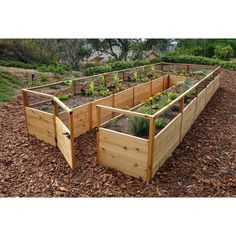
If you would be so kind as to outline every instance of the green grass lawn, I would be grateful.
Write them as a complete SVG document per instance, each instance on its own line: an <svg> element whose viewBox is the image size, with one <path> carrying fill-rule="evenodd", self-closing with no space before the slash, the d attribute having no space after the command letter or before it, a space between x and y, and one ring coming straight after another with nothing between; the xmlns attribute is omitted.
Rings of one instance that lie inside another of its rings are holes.
<svg viewBox="0 0 236 236"><path fill-rule="evenodd" d="M12 100L16 94L16 89L20 88L22 84L22 81L17 77L6 72L1 72L0 70L0 103L8 102Z"/></svg>

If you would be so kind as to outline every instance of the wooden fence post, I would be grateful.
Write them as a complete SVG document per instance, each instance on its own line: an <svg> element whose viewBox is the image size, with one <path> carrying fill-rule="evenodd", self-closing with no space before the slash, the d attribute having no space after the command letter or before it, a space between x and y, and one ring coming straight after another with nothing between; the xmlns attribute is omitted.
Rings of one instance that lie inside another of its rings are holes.
<svg viewBox="0 0 236 236"><path fill-rule="evenodd" d="M180 130L179 143L181 142L182 138L182 128L183 118L184 104L184 96L180 101L180 107L181 117Z"/></svg>
<svg viewBox="0 0 236 236"><path fill-rule="evenodd" d="M69 121L70 137L71 145L72 161L72 170L74 170L76 166L76 162L77 162L75 155L75 150L74 135L74 131L73 116L73 111L70 111L69 114Z"/></svg>
<svg viewBox="0 0 236 236"><path fill-rule="evenodd" d="M125 80L125 71L122 72L122 78L124 82Z"/></svg>
<svg viewBox="0 0 236 236"><path fill-rule="evenodd" d="M149 140L148 153L147 170L147 180L149 181L152 177L153 160L154 145L155 129L155 120L157 120L153 117L154 118L150 119L149 126Z"/></svg>
<svg viewBox="0 0 236 236"><path fill-rule="evenodd" d="M28 133L28 125L26 112L26 108L29 104L28 103L28 99L27 92L23 90L22 91L23 104L24 108L25 119L25 123L27 131Z"/></svg>
<svg viewBox="0 0 236 236"><path fill-rule="evenodd" d="M52 101L52 108L53 118L54 132L55 139L56 145L57 147L57 138L56 123L56 117L58 117L57 107L57 103L53 100Z"/></svg>

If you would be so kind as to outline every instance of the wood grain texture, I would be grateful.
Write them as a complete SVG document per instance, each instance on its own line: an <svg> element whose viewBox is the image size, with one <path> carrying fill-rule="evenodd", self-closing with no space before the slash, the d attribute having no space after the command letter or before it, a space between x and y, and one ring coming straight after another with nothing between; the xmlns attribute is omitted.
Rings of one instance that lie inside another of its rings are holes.
<svg viewBox="0 0 236 236"><path fill-rule="evenodd" d="M212 81L207 85L206 90L206 103L208 103L211 99L214 93L214 89L215 81L214 80Z"/></svg>
<svg viewBox="0 0 236 236"><path fill-rule="evenodd" d="M105 98L100 99L91 103L92 105L91 104L92 112L91 110L92 117L91 115L92 120L91 125L92 123L92 128L96 127L97 125L96 108L97 105L100 105L112 107L113 103L113 95L112 95ZM112 112L108 111L103 111L101 115L101 123L102 123L112 118Z"/></svg>
<svg viewBox="0 0 236 236"><path fill-rule="evenodd" d="M129 88L129 89L123 91L116 94L114 94L114 107L117 108L123 109L129 107L129 108L133 107L133 88Z"/></svg>
<svg viewBox="0 0 236 236"><path fill-rule="evenodd" d="M197 97L196 110L195 119L196 119L205 107L206 104L205 103L206 89L203 90L199 93Z"/></svg>
<svg viewBox="0 0 236 236"><path fill-rule="evenodd" d="M139 103L143 102L150 97L150 81L145 83L134 87L134 106L138 105Z"/></svg>
<svg viewBox="0 0 236 236"><path fill-rule="evenodd" d="M125 135L124 134L102 128L99 128L99 157L98 159L100 164L110 167L114 168L123 172L126 174L137 177L141 177L142 179L146 180L147 176L147 170L148 148L148 141L144 139L137 138L133 136Z"/></svg>
<svg viewBox="0 0 236 236"><path fill-rule="evenodd" d="M152 178L155 174L164 163L171 155L172 153L178 145L179 143L179 137L181 120L181 116L180 114L175 118L159 133L155 136L154 143L153 164L152 169L153 167L152 176Z"/></svg>
<svg viewBox="0 0 236 236"><path fill-rule="evenodd" d="M36 136L37 138L46 142L54 146L56 146L55 135L55 130L53 116L52 114L38 110L37 110L33 108L26 107L25 109L27 120L27 124L28 132L32 135Z"/></svg>
<svg viewBox="0 0 236 236"><path fill-rule="evenodd" d="M181 135L181 139L183 139L183 138L191 127L191 126L193 123L195 119L196 100L196 98L190 102L186 107L183 112L182 117L182 126Z"/></svg>
<svg viewBox="0 0 236 236"><path fill-rule="evenodd" d="M56 117L56 121L57 135L57 143L58 147L62 153L70 167L73 168L73 155L71 145L71 140L64 135L64 133L66 133L70 134L70 130L66 127L58 117Z"/></svg>
<svg viewBox="0 0 236 236"><path fill-rule="evenodd" d="M152 95L156 94L158 92L162 92L163 90L163 82L164 78L162 77L163 78L158 78L152 81Z"/></svg>
<svg viewBox="0 0 236 236"><path fill-rule="evenodd" d="M188 78L184 76L170 75L170 79L169 84L170 87L174 86L180 82L187 79Z"/></svg>

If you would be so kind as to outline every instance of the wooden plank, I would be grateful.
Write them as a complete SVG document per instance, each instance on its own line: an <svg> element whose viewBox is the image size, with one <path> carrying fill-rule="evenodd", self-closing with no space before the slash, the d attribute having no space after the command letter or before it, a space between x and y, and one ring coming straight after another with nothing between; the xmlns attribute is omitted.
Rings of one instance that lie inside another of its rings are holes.
<svg viewBox="0 0 236 236"><path fill-rule="evenodd" d="M192 100L186 107L183 112L182 117L182 122L181 137L181 141L183 138L191 127L191 126L193 123L195 119L196 100L196 98Z"/></svg>
<svg viewBox="0 0 236 236"><path fill-rule="evenodd" d="M134 104L135 106L140 103L143 102L149 98L150 92L150 81L143 84L139 85L138 85L134 87Z"/></svg>
<svg viewBox="0 0 236 236"><path fill-rule="evenodd" d="M218 89L220 85L220 74L213 80L215 80L214 91L216 92Z"/></svg>
<svg viewBox="0 0 236 236"><path fill-rule="evenodd" d="M89 104L85 104L81 106L80 106L73 110L73 119L74 133L75 137L79 136L79 135L88 131L89 129L90 131L90 104L88 103Z"/></svg>
<svg viewBox="0 0 236 236"><path fill-rule="evenodd" d="M71 145L71 140L66 137L63 133L67 133L66 132L70 134L70 130L66 127L58 117L56 117L57 136L57 143L58 147L62 153L68 163L72 169L73 167L73 155Z"/></svg>
<svg viewBox="0 0 236 236"><path fill-rule="evenodd" d="M46 136L44 135L39 133L35 133L30 130L29 129L29 134L33 135L38 139L43 141L56 147L57 145L55 140L56 139L48 136Z"/></svg>
<svg viewBox="0 0 236 236"><path fill-rule="evenodd" d="M26 107L26 115L32 117L39 118L37 119L42 120L50 122L53 120L53 115L49 113L35 109L34 108Z"/></svg>
<svg viewBox="0 0 236 236"><path fill-rule="evenodd" d="M31 135L35 135L38 139L45 141L45 142L54 145L52 146L56 146L55 135L54 121L53 116L52 114L37 110L33 108L26 107L27 124L28 130Z"/></svg>
<svg viewBox="0 0 236 236"><path fill-rule="evenodd" d="M170 75L170 80L169 87L171 87L176 85L180 82L187 79L188 78L184 76Z"/></svg>
<svg viewBox="0 0 236 236"><path fill-rule="evenodd" d="M155 123L156 119L154 118L153 117L150 121L149 130L149 140L148 153L147 170L147 180L149 180L152 178L153 160L154 148L154 144L155 128Z"/></svg>
<svg viewBox="0 0 236 236"><path fill-rule="evenodd" d="M69 113L69 121L70 137L70 141L71 157L71 166L72 170L74 170L76 166L77 160L75 156L75 152L74 139L74 126L73 115L73 111Z"/></svg>
<svg viewBox="0 0 236 236"><path fill-rule="evenodd" d="M121 108L121 109L129 107L129 108L133 107L133 88L130 88L126 90L118 93L116 94L114 94L114 107L117 108Z"/></svg>
<svg viewBox="0 0 236 236"><path fill-rule="evenodd" d="M171 155L172 153L178 145L179 143L179 136L181 120L181 116L180 114L172 120L162 131L155 136L154 143L153 165L152 178L155 174L164 163Z"/></svg>
<svg viewBox="0 0 236 236"><path fill-rule="evenodd" d="M205 107L205 103L206 89L203 90L198 94L197 99L196 108L195 119L197 118L204 108Z"/></svg>
<svg viewBox="0 0 236 236"><path fill-rule="evenodd" d="M213 97L214 91L214 80L212 81L207 85L206 90L206 103L208 103L211 99L212 95Z"/></svg>
<svg viewBox="0 0 236 236"><path fill-rule="evenodd" d="M54 127L52 126L45 127L41 126L39 126L30 122L28 122L28 130L31 130L31 134L32 133L38 134L36 133L42 134L49 137L55 138Z"/></svg>
<svg viewBox="0 0 236 236"><path fill-rule="evenodd" d="M103 128L99 128L99 163L100 163L106 166L114 168L123 172L129 175L137 177L140 177L146 181L147 169L148 141L146 140L136 139L136 137L128 136L121 133L115 132L111 132L108 130Z"/></svg>
<svg viewBox="0 0 236 236"><path fill-rule="evenodd" d="M159 77L161 78L158 78L152 81L152 96L158 92L162 92L163 90L163 77Z"/></svg>
<svg viewBox="0 0 236 236"><path fill-rule="evenodd" d="M100 99L91 103L92 105L91 104L92 112L91 110L92 118L92 128L96 127L97 125L96 110L96 106L99 105L107 106L112 107L113 101L112 95L113 96L112 94L111 96L109 96L105 98ZM112 118L112 112L108 111L103 111L101 115L101 123L102 123Z"/></svg>

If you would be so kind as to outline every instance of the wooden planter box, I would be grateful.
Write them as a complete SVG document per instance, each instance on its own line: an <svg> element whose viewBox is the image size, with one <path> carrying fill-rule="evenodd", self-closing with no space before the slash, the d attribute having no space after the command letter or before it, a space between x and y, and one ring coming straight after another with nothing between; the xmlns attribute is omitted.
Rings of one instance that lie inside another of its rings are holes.
<svg viewBox="0 0 236 236"><path fill-rule="evenodd" d="M101 127L98 128L97 137L97 161L104 166L111 167L121 171L126 174L136 177L139 177L146 181L150 180L174 151L191 127L195 120L204 108L207 103L219 87L220 79L220 75L218 75L210 82L206 88L201 91L186 107L182 109L180 113L157 134L154 137L154 132L151 128L152 126L150 122L149 139L140 138L111 130ZM101 110L100 113L109 108L103 107L98 107L97 109ZM121 114L132 115L132 111L128 113L120 111ZM175 99L178 101L183 101L184 95L181 100ZM153 119L154 116L150 116L149 119ZM133 113L134 116L137 115Z"/></svg>
<svg viewBox="0 0 236 236"><path fill-rule="evenodd" d="M98 122L96 112L96 106L101 105L119 109L129 109L141 103L148 98L158 92L161 92L172 86L176 85L181 80L186 79L186 77L174 76L170 75L166 75L145 83L141 84L104 98L81 105L71 109L69 108L55 96L35 91L35 89L44 88L54 85L59 85L64 82L59 82L28 89L23 89L22 93L24 105L26 126L29 134L34 135L39 139L54 146L59 148L65 158L72 169L74 169L76 164L76 159L74 149L74 139L84 133L97 126ZM33 108L29 104L29 96L27 95L43 97L52 102L52 113L46 112ZM105 122L118 114L116 112L108 111L103 111L100 117L100 122ZM136 70L140 67L134 68L116 72L124 79L130 71ZM162 69L166 66L170 65L170 63L161 63L153 65L158 69ZM74 79L75 84L78 80L90 79L95 76L90 76L89 77ZM212 95L216 91L209 86L208 93ZM109 77L111 73L100 74L94 77L108 76ZM207 101L200 97L199 93L199 100L202 105L204 100L204 106ZM64 111L59 113L56 109L60 106ZM189 70L190 65L181 65ZM146 73L150 66L145 66ZM174 67L177 68L180 64L175 64ZM144 140L144 147L148 140ZM200 114L200 107L198 111Z"/></svg>

